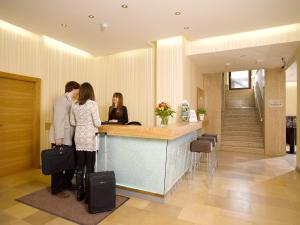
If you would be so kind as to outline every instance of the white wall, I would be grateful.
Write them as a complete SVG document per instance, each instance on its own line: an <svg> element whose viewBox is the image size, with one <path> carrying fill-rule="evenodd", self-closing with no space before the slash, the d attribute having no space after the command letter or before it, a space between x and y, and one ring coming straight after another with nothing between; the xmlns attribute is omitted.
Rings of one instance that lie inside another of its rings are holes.
<svg viewBox="0 0 300 225"><path fill-rule="evenodd" d="M154 51L151 47L150 48L142 49L119 53L104 57L100 57L96 60L97 64L96 77L97 95L100 101L101 120L108 120L108 107L111 103L112 96L114 92L122 92L124 99L124 104L128 107L129 119L131 121L139 121L146 126L152 126L154 123L155 87L154 66Z"/></svg>
<svg viewBox="0 0 300 225"><path fill-rule="evenodd" d="M287 83L286 84L286 115L289 116L296 116L297 114L297 82L289 82Z"/></svg>
<svg viewBox="0 0 300 225"><path fill-rule="evenodd" d="M135 120L140 121L145 125L152 125L154 120L154 89L153 50L150 48L121 53L101 58L96 58L89 54L61 43L27 31L0 20L0 71L22 75L41 78L42 83L41 92L41 149L45 148L49 146L48 132L45 129L45 123L52 121L52 106L55 98L64 93L64 86L67 81L74 80L80 83L85 82L90 82L94 87L96 96L96 100L100 106L100 113L103 120L107 119L107 108L111 103L111 99L113 92L118 91L123 92L125 99L125 103L128 107L130 120Z"/></svg>

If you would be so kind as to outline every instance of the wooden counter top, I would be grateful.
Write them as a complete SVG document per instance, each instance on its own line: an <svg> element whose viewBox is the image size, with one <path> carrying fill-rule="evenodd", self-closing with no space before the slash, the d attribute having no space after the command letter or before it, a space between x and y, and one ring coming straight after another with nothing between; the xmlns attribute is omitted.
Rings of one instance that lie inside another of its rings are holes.
<svg viewBox="0 0 300 225"><path fill-rule="evenodd" d="M197 121L199 122L191 123L185 122L181 122L174 124L169 125L166 127L160 128L162 127L152 127L120 125L104 125L99 128L99 132L106 132L108 135L115 136L135 137L140 138L158 139L171 140L183 136L191 132L196 131L200 129L206 125L208 121Z"/></svg>

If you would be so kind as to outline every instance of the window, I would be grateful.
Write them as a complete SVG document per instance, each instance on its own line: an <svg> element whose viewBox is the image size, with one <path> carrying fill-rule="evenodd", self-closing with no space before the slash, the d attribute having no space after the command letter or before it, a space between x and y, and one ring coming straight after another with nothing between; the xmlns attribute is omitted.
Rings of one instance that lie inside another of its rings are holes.
<svg viewBox="0 0 300 225"><path fill-rule="evenodd" d="M251 87L251 71L245 70L247 71L238 71L230 72L229 75L229 88L232 89L250 89Z"/></svg>

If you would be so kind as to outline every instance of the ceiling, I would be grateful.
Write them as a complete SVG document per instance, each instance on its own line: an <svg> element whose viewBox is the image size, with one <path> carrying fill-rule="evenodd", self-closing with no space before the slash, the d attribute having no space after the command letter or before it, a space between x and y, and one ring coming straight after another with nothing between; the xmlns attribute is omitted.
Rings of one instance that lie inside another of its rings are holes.
<svg viewBox="0 0 300 225"><path fill-rule="evenodd" d="M265 68L279 68L284 65L281 59L283 56L286 62L288 62L291 60L297 48L300 47L300 41L298 42L292 42L273 45L248 48L226 51L195 55L189 56L195 63L199 65L202 73L214 73L235 71Z"/></svg>
<svg viewBox="0 0 300 225"><path fill-rule="evenodd" d="M49 1L35 0L0 0L0 19L41 35L46 35L88 52L96 56L110 54L123 51L146 47L155 40L181 35L185 36L191 40L259 29L296 23L300 23L300 0L189 0L91 0L53 0ZM110 26L102 33L99 24L106 23ZM129 8L123 9L121 4L127 4ZM178 16L173 15L177 11L183 12ZM87 15L94 15L94 19L89 19ZM67 27L60 26L65 23ZM187 26L191 29L183 29Z"/></svg>

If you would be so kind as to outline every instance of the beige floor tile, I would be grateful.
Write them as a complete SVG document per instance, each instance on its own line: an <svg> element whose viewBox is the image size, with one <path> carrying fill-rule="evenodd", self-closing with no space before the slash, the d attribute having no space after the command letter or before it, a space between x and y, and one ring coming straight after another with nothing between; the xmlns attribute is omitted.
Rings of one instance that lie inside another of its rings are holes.
<svg viewBox="0 0 300 225"><path fill-rule="evenodd" d="M34 208L21 203L19 203L11 207L4 210L4 212L15 217L19 219L22 219L32 215L37 212L39 210Z"/></svg>
<svg viewBox="0 0 300 225"><path fill-rule="evenodd" d="M56 218L51 220L48 222L44 224L46 225L76 225L76 223L70 221L62 218Z"/></svg>
<svg viewBox="0 0 300 225"><path fill-rule="evenodd" d="M26 221L18 219L19 220L15 220L9 223L8 225L31 225L31 224L26 222Z"/></svg>
<svg viewBox="0 0 300 225"><path fill-rule="evenodd" d="M43 225L47 223L56 218L56 217L52 215L42 211L39 211L23 219L27 222L33 225Z"/></svg>
<svg viewBox="0 0 300 225"><path fill-rule="evenodd" d="M168 197L165 204L160 204L135 198L131 199L105 219L99 225L251 225L300 225L300 173L294 170L295 162L295 154L281 157L269 158L259 155L238 153L222 152L218 154L219 160L219 166L215 175L208 184L207 172L199 170L194 173L193 178L185 176ZM43 212L17 202L14 199L50 185L50 176L43 176L40 170L30 170L20 173L0 178L0 225L44 224L51 225L68 225L73 223L63 219Z"/></svg>
<svg viewBox="0 0 300 225"><path fill-rule="evenodd" d="M136 198L130 198L125 204L125 205L133 207L140 209L143 209L147 207L150 203L150 201Z"/></svg>
<svg viewBox="0 0 300 225"><path fill-rule="evenodd" d="M0 225L7 225L16 220L18 219L16 218L15 217L4 212L0 212Z"/></svg>
<svg viewBox="0 0 300 225"><path fill-rule="evenodd" d="M215 220L215 219L220 213L220 209L214 207L198 204L193 204L193 205L186 207L183 208L178 217L179 219L191 222L193 223L202 224L203 224L205 220L206 225L207 224L213 224Z"/></svg>
<svg viewBox="0 0 300 225"><path fill-rule="evenodd" d="M177 218L182 209L183 208L171 205L165 204L161 204L152 202L144 209L158 214L160 214L168 216L175 218Z"/></svg>

